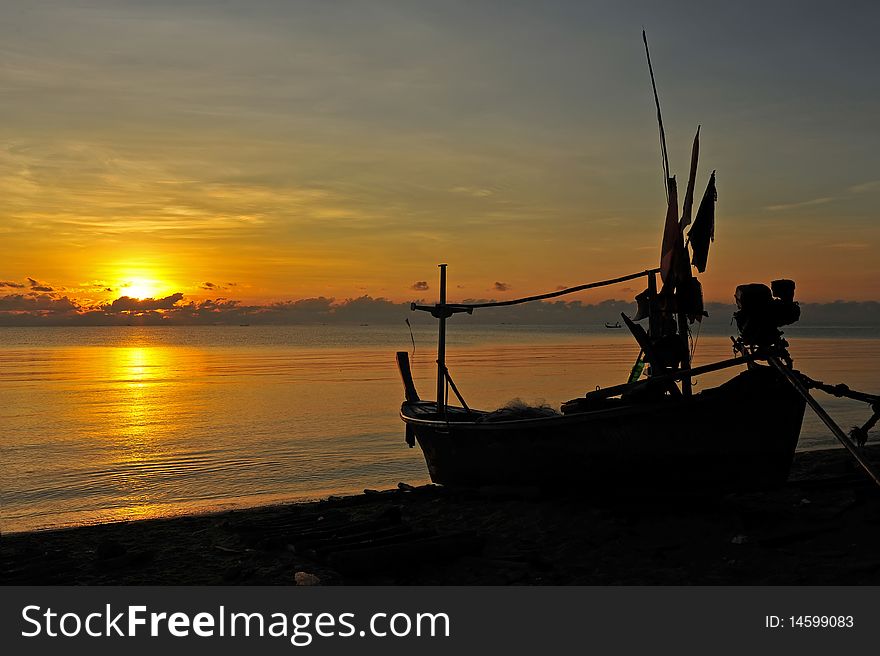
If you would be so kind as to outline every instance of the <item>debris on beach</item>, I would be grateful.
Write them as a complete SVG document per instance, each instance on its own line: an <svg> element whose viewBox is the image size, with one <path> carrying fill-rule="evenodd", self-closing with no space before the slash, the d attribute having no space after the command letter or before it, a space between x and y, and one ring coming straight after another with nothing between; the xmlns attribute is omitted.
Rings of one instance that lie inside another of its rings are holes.
<svg viewBox="0 0 880 656"><path fill-rule="evenodd" d="M320 577L305 571L296 571L294 577L294 581L297 586L311 586L320 585L321 581Z"/></svg>

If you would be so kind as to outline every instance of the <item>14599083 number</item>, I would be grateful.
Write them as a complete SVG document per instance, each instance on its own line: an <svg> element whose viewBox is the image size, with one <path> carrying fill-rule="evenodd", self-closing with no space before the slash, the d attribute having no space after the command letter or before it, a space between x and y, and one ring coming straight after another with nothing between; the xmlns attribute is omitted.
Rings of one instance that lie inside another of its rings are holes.
<svg viewBox="0 0 880 656"><path fill-rule="evenodd" d="M850 628L854 626L854 620L853 616L833 616L806 615L802 616L790 616L790 626L801 628Z"/></svg>

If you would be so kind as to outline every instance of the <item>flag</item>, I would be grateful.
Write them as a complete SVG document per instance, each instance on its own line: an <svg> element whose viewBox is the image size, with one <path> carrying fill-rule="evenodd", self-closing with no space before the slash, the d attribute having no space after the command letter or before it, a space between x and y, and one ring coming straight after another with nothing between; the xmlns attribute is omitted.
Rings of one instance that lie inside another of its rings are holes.
<svg viewBox="0 0 880 656"><path fill-rule="evenodd" d="M683 241L682 231L679 226L678 211L677 188L675 178L668 178L668 205L661 250L660 270L663 286L673 288L681 281L690 277L690 270Z"/></svg>
<svg viewBox="0 0 880 656"><path fill-rule="evenodd" d="M715 171L713 171L701 202L693 225L688 235L689 240L693 253L692 263L700 273L705 272L710 242L714 241L715 219L715 203L717 199L717 193L715 185Z"/></svg>
<svg viewBox="0 0 880 656"><path fill-rule="evenodd" d="M700 126L698 126L692 148L691 161L688 182L684 199L680 224L681 229L684 230L691 222L694 191L699 152L699 142Z"/></svg>

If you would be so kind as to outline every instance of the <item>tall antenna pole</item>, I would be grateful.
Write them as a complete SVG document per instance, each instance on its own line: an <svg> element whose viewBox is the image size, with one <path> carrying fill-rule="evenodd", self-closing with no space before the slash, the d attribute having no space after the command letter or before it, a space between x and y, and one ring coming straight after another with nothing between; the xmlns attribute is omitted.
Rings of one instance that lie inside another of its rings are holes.
<svg viewBox="0 0 880 656"><path fill-rule="evenodd" d="M653 69L651 62L647 39L645 29L642 33L651 80L654 98L657 111L657 117L659 128L660 141L664 172L664 187L668 202L669 194L668 186L669 172L669 166L664 127L663 126L660 104Z"/></svg>

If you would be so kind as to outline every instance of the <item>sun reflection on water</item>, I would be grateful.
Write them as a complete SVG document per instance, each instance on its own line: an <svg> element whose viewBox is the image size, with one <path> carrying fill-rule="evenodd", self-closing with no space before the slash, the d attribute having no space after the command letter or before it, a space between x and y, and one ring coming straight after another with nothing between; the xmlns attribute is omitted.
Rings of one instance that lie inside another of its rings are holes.
<svg viewBox="0 0 880 656"><path fill-rule="evenodd" d="M167 353L163 353L164 349L157 347L126 347L115 350L111 377L122 383L120 387L121 396L119 408L124 414L120 427L130 447L136 452L150 442L150 426L157 421L164 395L160 382L163 377L163 372L169 365Z"/></svg>
<svg viewBox="0 0 880 656"><path fill-rule="evenodd" d="M105 351L106 378L111 385L106 392L109 424L105 436L110 441L109 449L113 456L110 477L117 492L119 504L111 512L114 519L137 519L167 514L167 490L163 489L163 478L167 477L171 468L179 469L186 464L173 461L178 424L172 418L180 413L181 401L187 394L188 387L180 378L179 373L187 360L185 351L156 346L123 346Z"/></svg>

